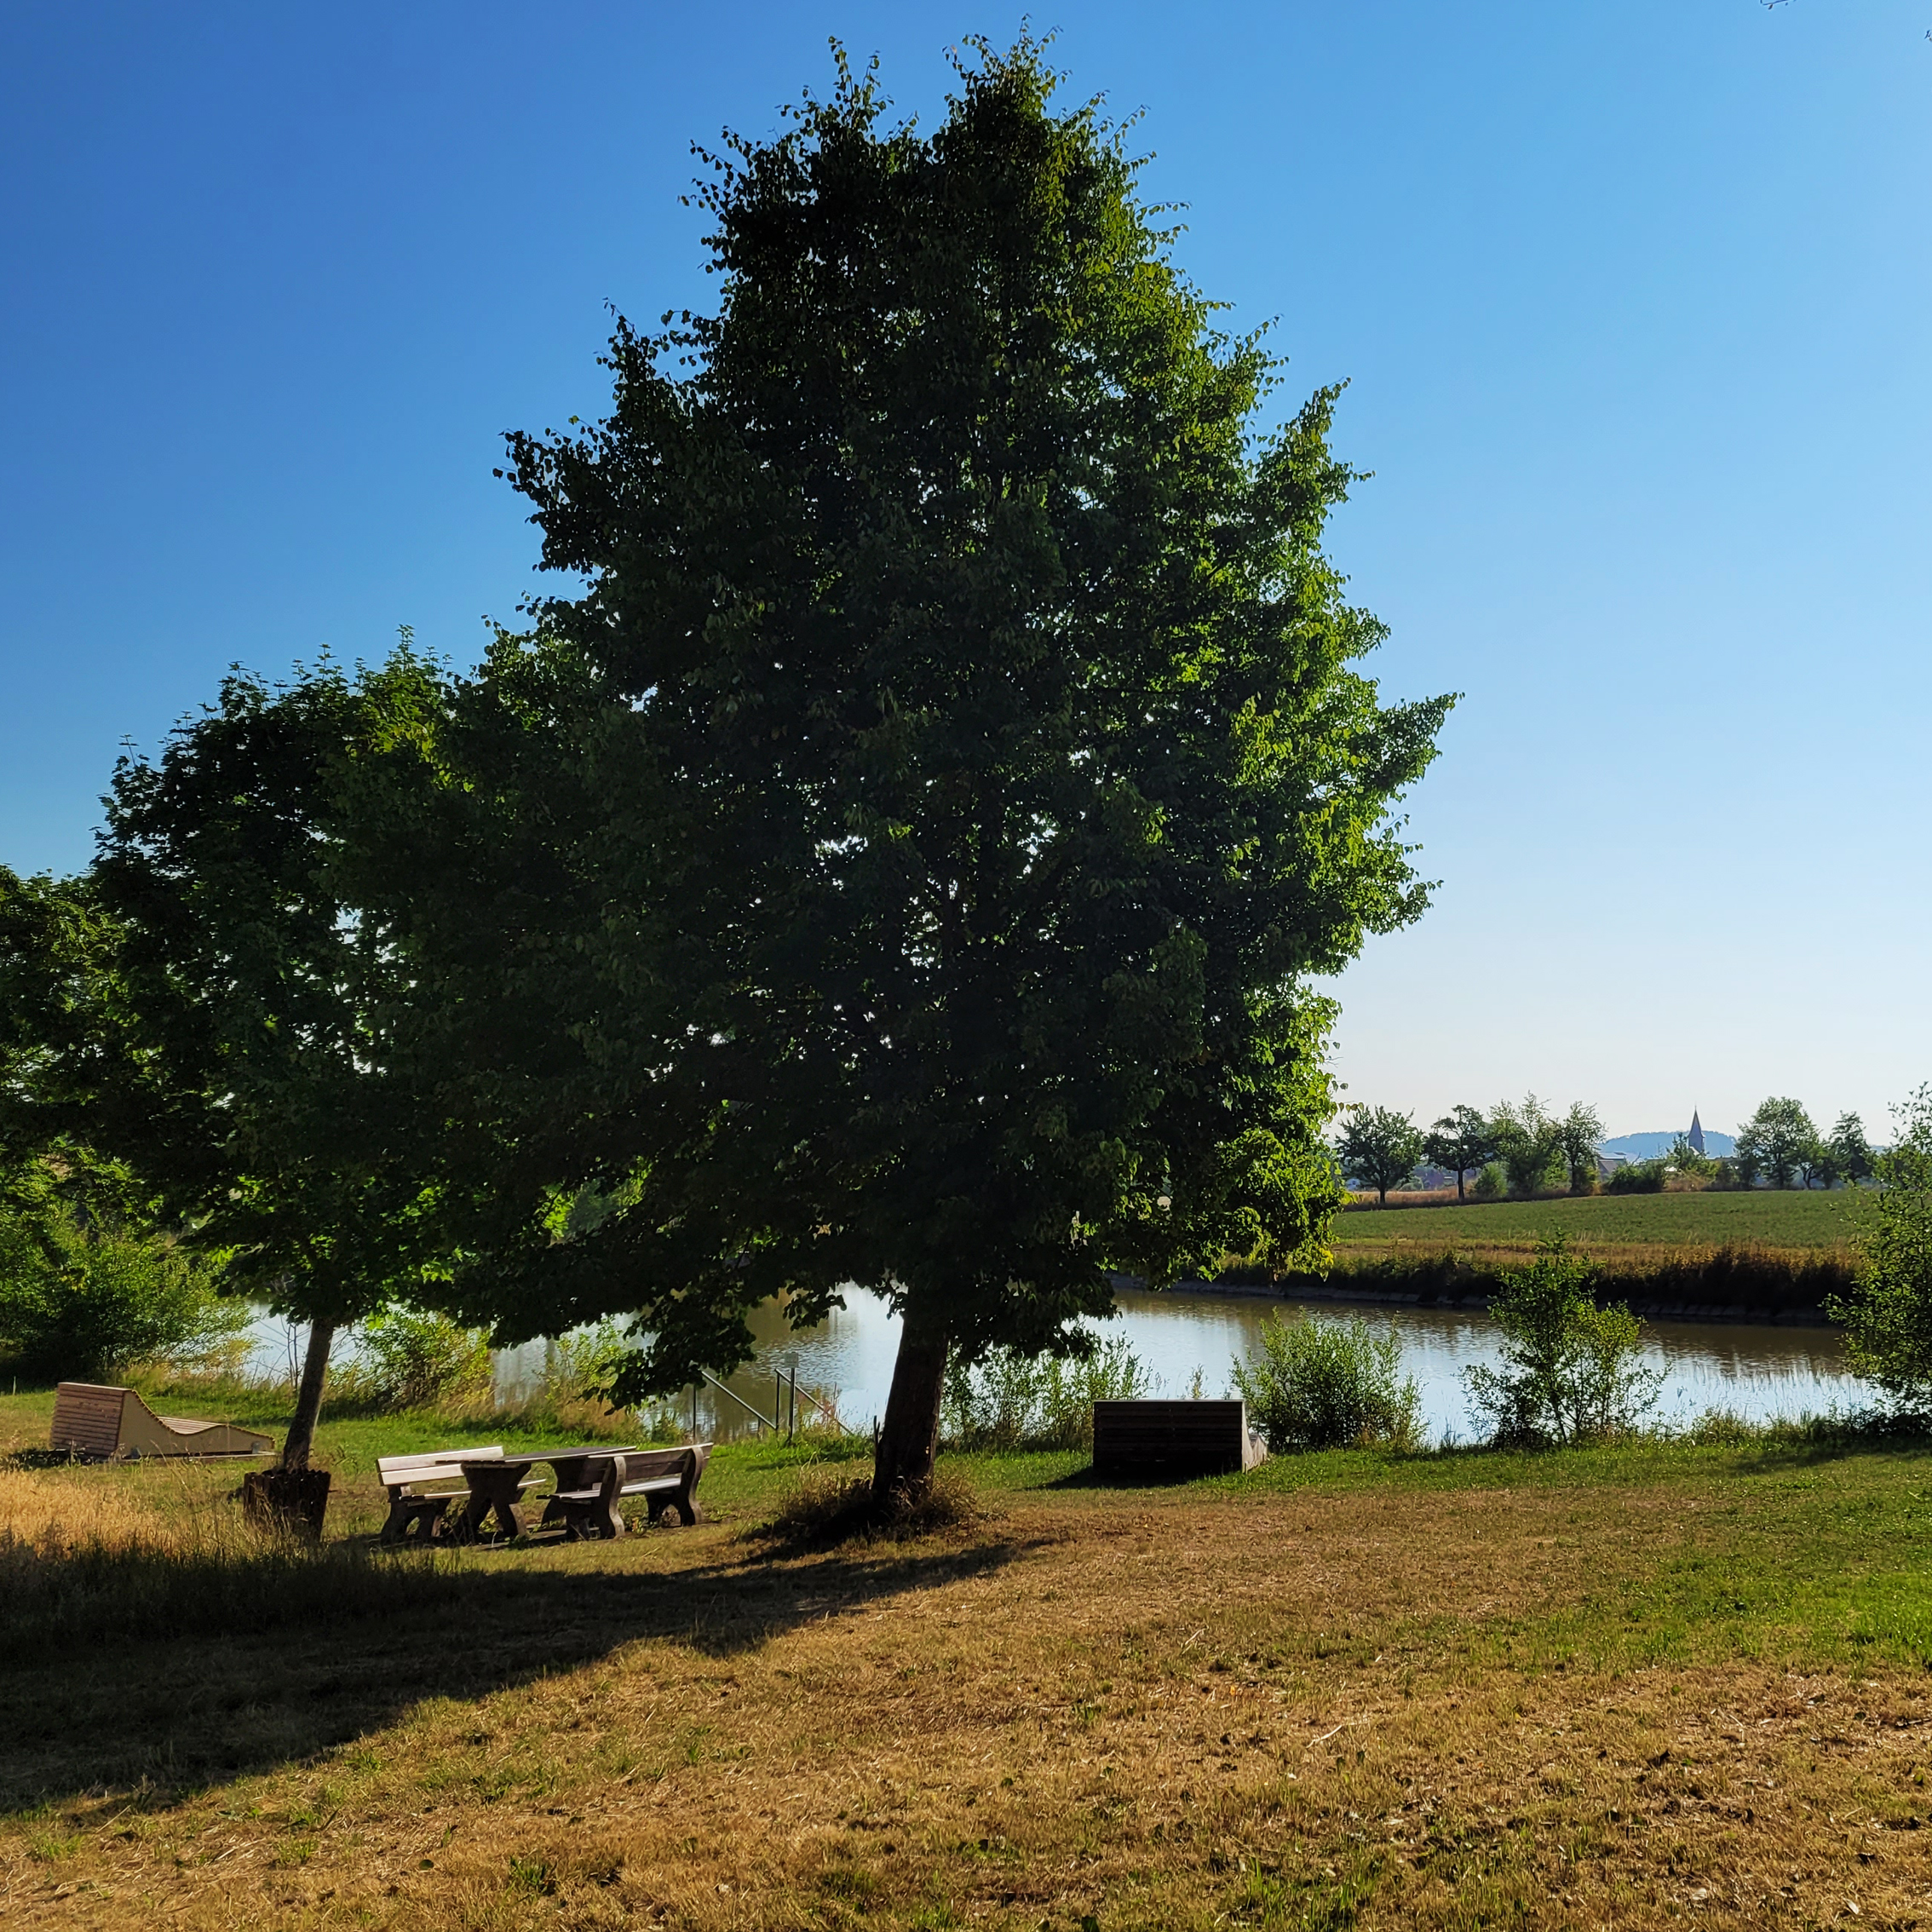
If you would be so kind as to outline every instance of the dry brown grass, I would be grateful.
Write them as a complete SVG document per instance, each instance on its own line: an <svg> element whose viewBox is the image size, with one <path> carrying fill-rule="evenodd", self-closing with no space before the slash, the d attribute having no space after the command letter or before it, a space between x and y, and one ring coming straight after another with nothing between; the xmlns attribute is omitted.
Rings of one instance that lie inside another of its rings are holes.
<svg viewBox="0 0 1932 1932"><path fill-rule="evenodd" d="M914 1499L894 1492L882 1508L875 1504L871 1476L835 1467L808 1470L793 1484L771 1516L747 1531L748 1540L782 1553L797 1554L857 1542L899 1542L964 1535L980 1527L986 1514L972 1481L958 1468L941 1463L928 1488Z"/></svg>
<svg viewBox="0 0 1932 1932"><path fill-rule="evenodd" d="M140 1541L174 1541L181 1533L180 1519L124 1483L105 1483L88 1469L31 1470L0 1463L0 1539L39 1546L53 1539L67 1545L79 1541L122 1549Z"/></svg>
<svg viewBox="0 0 1932 1932"><path fill-rule="evenodd" d="M60 1685L59 1707L76 1734L33 1745L52 1803L0 1831L0 1910L34 1926L527 1928L1079 1927L1525 1927L1932 1923L1924 1677L1901 1666L1796 1667L1777 1647L1642 1665L1576 1638L1605 1597L1745 1533L1706 1496L1642 1486L1587 1494L1530 1488L1286 1496L1079 1492L1013 1497L974 1541L758 1561L728 1525L524 1557L520 1596L306 1646L153 1647L140 1668L172 1683L181 1749L227 1731L244 1762L196 1792L107 1775L89 1727L142 1721L83 1659Z"/></svg>

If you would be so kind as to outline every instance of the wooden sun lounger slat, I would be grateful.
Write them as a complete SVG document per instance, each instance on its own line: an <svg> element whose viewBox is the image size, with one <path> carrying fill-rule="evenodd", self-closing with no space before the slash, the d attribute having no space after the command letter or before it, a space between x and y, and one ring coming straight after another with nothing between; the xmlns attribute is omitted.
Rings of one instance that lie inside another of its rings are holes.
<svg viewBox="0 0 1932 1932"><path fill-rule="evenodd" d="M218 1421L157 1415L135 1390L125 1387L63 1382L58 1385L49 1446L90 1458L168 1457L233 1457L262 1454L273 1447L271 1437L262 1432Z"/></svg>

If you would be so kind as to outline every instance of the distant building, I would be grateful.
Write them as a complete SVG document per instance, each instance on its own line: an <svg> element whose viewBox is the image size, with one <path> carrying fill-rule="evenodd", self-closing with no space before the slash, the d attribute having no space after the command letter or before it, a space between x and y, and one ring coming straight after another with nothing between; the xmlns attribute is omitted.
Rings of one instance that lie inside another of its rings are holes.
<svg viewBox="0 0 1932 1932"><path fill-rule="evenodd" d="M1705 1137L1697 1110L1693 1106L1693 1118L1687 1137L1689 1145L1700 1158L1705 1154Z"/></svg>

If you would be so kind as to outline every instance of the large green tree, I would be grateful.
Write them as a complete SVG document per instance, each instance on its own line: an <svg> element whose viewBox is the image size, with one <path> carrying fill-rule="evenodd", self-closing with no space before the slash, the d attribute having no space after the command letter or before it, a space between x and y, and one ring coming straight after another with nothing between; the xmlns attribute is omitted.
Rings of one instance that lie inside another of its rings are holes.
<svg viewBox="0 0 1932 1932"><path fill-rule="evenodd" d="M1853 1286L1844 1296L1826 1301L1826 1312L1844 1325L1848 1359L1856 1372L1877 1383L1895 1410L1921 1417L1932 1413L1932 1087L1922 1086L1895 1113L1899 1129L1895 1146L1872 1158L1878 1187L1859 1238L1860 1261Z"/></svg>
<svg viewBox="0 0 1932 1932"><path fill-rule="evenodd" d="M1389 1107L1352 1107L1344 1116L1337 1146L1338 1164L1344 1176L1358 1186L1375 1188L1380 1205L1386 1205L1386 1195L1390 1187L1400 1187L1411 1178L1425 1153L1424 1137L1410 1115Z"/></svg>
<svg viewBox="0 0 1932 1932"><path fill-rule="evenodd" d="M1563 1123L1551 1115L1538 1097L1529 1093L1521 1103L1499 1101L1489 1116L1489 1124L1498 1155L1506 1170L1511 1193L1530 1199L1554 1181L1565 1165Z"/></svg>
<svg viewBox="0 0 1932 1932"><path fill-rule="evenodd" d="M1497 1146L1490 1124L1480 1110L1465 1103L1458 1105L1450 1113L1436 1120L1423 1138L1423 1157L1436 1165L1455 1173L1459 1204L1465 1199L1465 1175L1479 1170L1497 1157Z"/></svg>
<svg viewBox="0 0 1932 1932"><path fill-rule="evenodd" d="M1594 1193L1599 1178L1598 1146L1604 1136L1603 1124L1597 1111L1586 1102L1575 1102L1555 1128L1572 1193Z"/></svg>
<svg viewBox="0 0 1932 1932"><path fill-rule="evenodd" d="M1089 106L1060 112L1037 45L979 50L933 132L889 124L872 82L846 71L773 141L732 141L704 191L718 308L612 341L612 412L581 434L513 437L508 476L532 503L543 564L585 588L536 606L531 636L504 639L457 705L440 797L381 814L407 842L369 860L380 878L428 867L439 896L398 912L436 1064L471 1263L457 1289L505 1337L614 1308L639 1308L648 1341L624 1389L663 1391L749 1353L748 1310L782 1292L796 1322L818 1320L848 1283L877 1285L905 1320L874 1475L879 1496L929 1481L946 1363L997 1346L1078 1353L1124 1268L1162 1283L1236 1251L1311 1252L1337 1199L1323 1044L1331 1009L1306 985L1424 906L1389 809L1428 765L1448 700L1387 706L1352 665L1383 633L1347 601L1320 539L1352 475L1328 451L1332 389L1268 432L1262 412L1279 371L1257 342L1221 335L1136 195L1135 164Z"/></svg>
<svg viewBox="0 0 1932 1932"><path fill-rule="evenodd" d="M1793 1098L1774 1096L1765 1100L1737 1133L1736 1156L1741 1170L1750 1178L1762 1175L1774 1188L1790 1188L1796 1185L1798 1172L1816 1159L1820 1140L1814 1124L1803 1105Z"/></svg>
<svg viewBox="0 0 1932 1932"><path fill-rule="evenodd" d="M1833 1176L1854 1186L1870 1181L1875 1175L1877 1156L1867 1139L1859 1113L1849 1112L1840 1115L1828 1142Z"/></svg>
<svg viewBox="0 0 1932 1932"><path fill-rule="evenodd" d="M382 670L353 676L327 664L277 689L239 672L224 681L216 703L179 726L154 760L128 756L115 771L98 861L83 881L11 891L0 926L7 976L28 995L1 1047L12 1073L3 1119L19 1145L84 1146L122 1163L187 1241L227 1256L230 1278L310 1326L308 1347L283 1463L306 1467L335 1332L424 1275L434 1199L421 1092L393 1049L394 1009L409 991L383 929L344 894L342 858L355 816L354 763L427 732L442 698L437 681L405 650Z"/></svg>

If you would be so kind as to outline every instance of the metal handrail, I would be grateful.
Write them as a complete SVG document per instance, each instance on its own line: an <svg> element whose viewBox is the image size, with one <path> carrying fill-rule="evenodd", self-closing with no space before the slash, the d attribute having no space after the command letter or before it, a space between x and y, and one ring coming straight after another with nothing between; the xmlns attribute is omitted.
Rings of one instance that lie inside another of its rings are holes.
<svg viewBox="0 0 1932 1932"><path fill-rule="evenodd" d="M700 1373L704 1380L737 1402L763 1426L771 1428L774 1433L778 1433L781 1426L776 1419L764 1415L722 1381L712 1375L709 1371L701 1369Z"/></svg>
<svg viewBox="0 0 1932 1932"><path fill-rule="evenodd" d="M795 1377L792 1384L796 1394L813 1404L829 1419L847 1434L858 1434L843 1423L834 1405L828 1404L811 1393L809 1389L797 1388Z"/></svg>
<svg viewBox="0 0 1932 1932"><path fill-rule="evenodd" d="M699 1369L702 1380L727 1395L764 1428L770 1428L775 1435L785 1432L780 1417L783 1406L781 1400L774 1415L768 1417L725 1383L707 1370ZM794 1423L796 1427L796 1401L801 1394L847 1435L861 1434L848 1426L838 1415L835 1407L813 1394L809 1389L800 1389L795 1370L790 1372L789 1385L794 1402ZM787 1379L782 1371L776 1371L782 1389ZM694 1427L696 1411L693 1407Z"/></svg>

